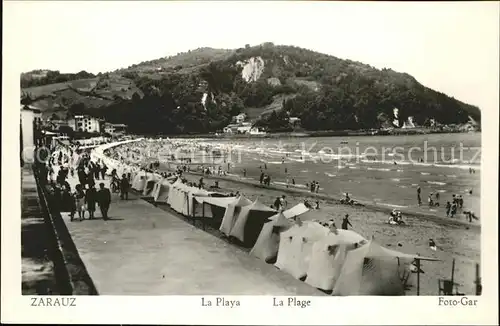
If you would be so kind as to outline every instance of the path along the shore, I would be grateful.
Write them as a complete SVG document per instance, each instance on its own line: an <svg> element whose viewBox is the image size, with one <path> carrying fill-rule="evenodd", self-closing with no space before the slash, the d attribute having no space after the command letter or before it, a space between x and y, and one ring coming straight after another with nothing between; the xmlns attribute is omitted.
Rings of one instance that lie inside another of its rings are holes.
<svg viewBox="0 0 500 326"><path fill-rule="evenodd" d="M221 294L248 295L323 295L323 293L231 245L185 222L173 214L157 208L131 193L128 200L120 200L118 194L113 194L108 221L102 220L98 207L95 220L78 220L70 221L69 213L62 214L71 236L99 294L110 295L211 295ZM69 175L67 180L73 190L78 182L77 178ZM96 180L97 187L101 181L109 188L110 177L103 181Z"/></svg>
<svg viewBox="0 0 500 326"><path fill-rule="evenodd" d="M45 295L50 294L55 295L60 293L57 286L53 263L50 256L50 246L49 231L44 219L44 215L40 203L34 174L30 166L24 166L21 171L21 182L22 186L21 193L21 255L22 279L22 295Z"/></svg>

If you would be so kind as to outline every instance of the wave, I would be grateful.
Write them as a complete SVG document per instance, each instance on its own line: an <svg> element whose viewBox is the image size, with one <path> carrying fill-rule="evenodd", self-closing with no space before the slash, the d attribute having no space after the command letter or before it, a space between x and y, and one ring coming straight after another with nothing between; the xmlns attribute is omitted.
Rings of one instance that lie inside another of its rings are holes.
<svg viewBox="0 0 500 326"><path fill-rule="evenodd" d="M434 163L417 162L403 161L398 161L376 160L368 160L364 159L366 160L361 160L362 163L373 164L388 164L395 165L395 163L398 165L404 165L423 166L430 167L449 168L453 168L467 170L471 168L476 170L480 170L480 164L456 164Z"/></svg>
<svg viewBox="0 0 500 326"><path fill-rule="evenodd" d="M336 175L334 174L330 174L332 173L325 172L325 176L326 175L330 177L336 177Z"/></svg>
<svg viewBox="0 0 500 326"><path fill-rule="evenodd" d="M398 178L391 178L391 180L396 182L400 182L400 179Z"/></svg>
<svg viewBox="0 0 500 326"><path fill-rule="evenodd" d="M409 206L399 205L387 203L379 202L376 204L378 204L390 207L397 208L405 208Z"/></svg>
<svg viewBox="0 0 500 326"><path fill-rule="evenodd" d="M301 184L297 184L293 185L292 183L288 183L288 184L285 182L274 181L276 182L271 182L278 185L288 186L289 187L302 188L306 188L306 186ZM320 190L322 189L321 187Z"/></svg>
<svg viewBox="0 0 500 326"><path fill-rule="evenodd" d="M426 172L420 172L421 175L430 175L430 173Z"/></svg>
<svg viewBox="0 0 500 326"><path fill-rule="evenodd" d="M391 169L385 168L372 168L368 167L367 170L372 170L376 171L389 172L391 171Z"/></svg>
<svg viewBox="0 0 500 326"><path fill-rule="evenodd" d="M426 182L430 184L441 185L446 185L446 183L444 182L432 181L428 181Z"/></svg>

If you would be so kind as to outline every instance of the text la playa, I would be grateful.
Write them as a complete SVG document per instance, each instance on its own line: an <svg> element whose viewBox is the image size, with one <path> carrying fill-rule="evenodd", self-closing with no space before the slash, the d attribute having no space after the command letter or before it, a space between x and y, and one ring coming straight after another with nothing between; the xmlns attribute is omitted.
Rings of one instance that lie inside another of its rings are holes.
<svg viewBox="0 0 500 326"><path fill-rule="evenodd" d="M240 301L238 300L228 300L223 297L216 297L215 300L202 297L201 300L201 305L204 307L213 307L211 306L218 307L227 307L229 308L240 307Z"/></svg>

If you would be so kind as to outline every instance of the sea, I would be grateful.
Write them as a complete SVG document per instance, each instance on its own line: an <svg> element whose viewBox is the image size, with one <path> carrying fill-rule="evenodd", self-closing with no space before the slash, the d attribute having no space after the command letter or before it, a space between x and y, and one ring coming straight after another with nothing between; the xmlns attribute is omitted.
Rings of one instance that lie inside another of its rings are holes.
<svg viewBox="0 0 500 326"><path fill-rule="evenodd" d="M452 195L461 195L464 201L464 210L473 211L476 216L480 215L481 133L455 133L419 135L331 137L308 137L228 139L200 139L196 141L208 144L225 152L224 165L229 167L229 173L252 179L258 179L262 171L270 176L274 184L300 188L306 188L313 181L319 182L319 192L342 198L347 192L352 199L398 209L402 208L446 216L444 207L447 201L452 202ZM428 207L429 194L435 202L439 192L439 206ZM418 186L421 190L422 205L418 205L417 194Z"/></svg>

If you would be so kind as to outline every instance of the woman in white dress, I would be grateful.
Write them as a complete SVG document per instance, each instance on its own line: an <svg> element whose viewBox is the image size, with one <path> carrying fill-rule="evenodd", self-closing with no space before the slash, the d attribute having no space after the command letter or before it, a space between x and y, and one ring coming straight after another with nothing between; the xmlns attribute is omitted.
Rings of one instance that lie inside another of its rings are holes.
<svg viewBox="0 0 500 326"><path fill-rule="evenodd" d="M79 215L79 218L81 222L84 218L86 210L85 198L85 194L80 184L79 184L74 188L76 188L75 195L74 193L76 204L76 209Z"/></svg>

